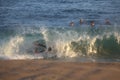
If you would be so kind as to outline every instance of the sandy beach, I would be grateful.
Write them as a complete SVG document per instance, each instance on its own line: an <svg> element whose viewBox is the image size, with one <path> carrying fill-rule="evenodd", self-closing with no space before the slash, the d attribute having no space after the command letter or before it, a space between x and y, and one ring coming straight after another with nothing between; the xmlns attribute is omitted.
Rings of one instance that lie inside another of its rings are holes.
<svg viewBox="0 0 120 80"><path fill-rule="evenodd" d="M62 62L47 60L1 60L0 63L0 80L120 80L120 63L99 63L93 62L95 63L88 62L90 63L72 62Z"/></svg>

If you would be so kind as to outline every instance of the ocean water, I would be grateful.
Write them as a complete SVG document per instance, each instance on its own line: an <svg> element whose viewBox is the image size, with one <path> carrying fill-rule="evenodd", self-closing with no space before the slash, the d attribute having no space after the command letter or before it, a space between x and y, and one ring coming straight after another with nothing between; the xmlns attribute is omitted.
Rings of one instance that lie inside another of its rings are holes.
<svg viewBox="0 0 120 80"><path fill-rule="evenodd" d="M106 62L110 62L114 61L115 62L119 62L120 60L120 24L120 1L118 0L0 0L0 59L50 59L54 60L71 61L88 61L97 62L101 61ZM111 21L111 25L105 25L105 19L107 18ZM91 28L90 25L90 21L95 21L95 28ZM72 20L75 23L74 27L70 27L69 24ZM80 26L79 21L80 19L84 19L84 23ZM38 45L41 44L45 46L46 47L40 46ZM47 48L51 48L50 52Z"/></svg>

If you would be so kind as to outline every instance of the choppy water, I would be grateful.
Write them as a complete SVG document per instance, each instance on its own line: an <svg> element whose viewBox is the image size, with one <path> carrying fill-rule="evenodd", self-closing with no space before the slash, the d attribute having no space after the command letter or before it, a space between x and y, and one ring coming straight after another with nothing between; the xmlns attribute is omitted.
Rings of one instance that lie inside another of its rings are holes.
<svg viewBox="0 0 120 80"><path fill-rule="evenodd" d="M51 47L52 51L47 53L50 53L56 55L57 59L76 61L120 61L120 32L119 34L120 28L119 24L120 20L120 1L118 0L0 0L0 58L3 59L28 59L41 58L41 55L37 54L35 54L35 47L34 42L38 41L40 43L45 44L47 48ZM104 25L104 21L107 17L110 20L112 25ZM91 20L94 20L96 25L94 30L89 25ZM80 18L84 18L85 22L82 26L79 23ZM74 27L69 27L69 22L72 22L70 21L74 21L75 25ZM48 57L51 56L45 53L45 54L43 55ZM38 52L40 53L41 48L39 47L40 50Z"/></svg>
<svg viewBox="0 0 120 80"><path fill-rule="evenodd" d="M79 19L81 18L85 19L88 24L90 20L95 20L96 22L97 23L102 24L104 23L104 19L109 18L113 24L115 24L113 23L119 24L120 18L120 1L118 0L0 0L0 25L10 25L17 24L21 25L25 24L30 25L38 25L55 26L67 26L70 21L74 21L77 24L79 24Z"/></svg>

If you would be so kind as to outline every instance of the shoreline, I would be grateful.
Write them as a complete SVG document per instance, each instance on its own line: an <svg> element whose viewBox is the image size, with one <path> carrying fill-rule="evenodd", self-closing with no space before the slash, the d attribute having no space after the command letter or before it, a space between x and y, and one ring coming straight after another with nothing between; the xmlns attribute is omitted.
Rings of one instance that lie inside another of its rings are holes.
<svg viewBox="0 0 120 80"><path fill-rule="evenodd" d="M120 78L120 63L118 62L104 62L106 63L100 62L66 62L50 60L41 60L37 59L39 60L0 60L0 79L3 80L119 80Z"/></svg>

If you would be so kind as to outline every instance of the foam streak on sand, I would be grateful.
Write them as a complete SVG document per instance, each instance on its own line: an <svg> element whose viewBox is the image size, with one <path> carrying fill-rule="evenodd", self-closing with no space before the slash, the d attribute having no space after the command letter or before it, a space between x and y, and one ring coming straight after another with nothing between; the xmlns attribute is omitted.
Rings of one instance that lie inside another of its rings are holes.
<svg viewBox="0 0 120 80"><path fill-rule="evenodd" d="M120 63L92 63L88 62L90 63L71 62L60 62L56 61L38 60L0 60L0 79L3 80L119 80L120 78Z"/></svg>

